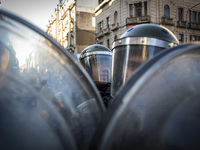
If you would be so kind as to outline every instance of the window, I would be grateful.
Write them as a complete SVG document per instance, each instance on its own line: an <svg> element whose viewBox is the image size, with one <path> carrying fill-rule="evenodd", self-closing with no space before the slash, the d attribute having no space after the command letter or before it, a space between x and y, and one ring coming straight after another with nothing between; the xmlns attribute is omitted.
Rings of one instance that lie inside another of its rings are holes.
<svg viewBox="0 0 200 150"><path fill-rule="evenodd" d="M197 12L193 11L192 12L192 23L196 23L197 22L196 18L197 14Z"/></svg>
<svg viewBox="0 0 200 150"><path fill-rule="evenodd" d="M179 21L183 21L183 8L178 8L178 19Z"/></svg>
<svg viewBox="0 0 200 150"><path fill-rule="evenodd" d="M198 12L198 24L200 24L200 12Z"/></svg>
<svg viewBox="0 0 200 150"><path fill-rule="evenodd" d="M107 20L107 28L111 27L110 26L110 18L108 16L106 20Z"/></svg>
<svg viewBox="0 0 200 150"><path fill-rule="evenodd" d="M98 26L98 30L99 32L103 30L103 21L102 21L100 22L99 22Z"/></svg>
<svg viewBox="0 0 200 150"><path fill-rule="evenodd" d="M70 37L70 47L74 47L74 38L72 37Z"/></svg>
<svg viewBox="0 0 200 150"><path fill-rule="evenodd" d="M103 22L104 21L100 22L100 31L104 30L103 29Z"/></svg>
<svg viewBox="0 0 200 150"><path fill-rule="evenodd" d="M114 41L116 41L118 38L116 34L114 37Z"/></svg>
<svg viewBox="0 0 200 150"><path fill-rule="evenodd" d="M115 11L114 16L114 24L118 23L118 15L117 11Z"/></svg>
<svg viewBox="0 0 200 150"><path fill-rule="evenodd" d="M147 2L144 2L144 15L147 16Z"/></svg>
<svg viewBox="0 0 200 150"><path fill-rule="evenodd" d="M107 47L110 48L110 41L111 40L107 39Z"/></svg>
<svg viewBox="0 0 200 150"><path fill-rule="evenodd" d="M184 35L183 34L179 34L179 42L182 43L184 42Z"/></svg>
<svg viewBox="0 0 200 150"><path fill-rule="evenodd" d="M196 36L191 35L190 37L190 41L196 41Z"/></svg>
<svg viewBox="0 0 200 150"><path fill-rule="evenodd" d="M169 18L170 18L170 7L167 5L165 5L164 8L164 17Z"/></svg>
<svg viewBox="0 0 200 150"><path fill-rule="evenodd" d="M94 17L92 17L92 27L96 27L96 18Z"/></svg>
<svg viewBox="0 0 200 150"><path fill-rule="evenodd" d="M190 41L200 41L200 36L190 35Z"/></svg>
<svg viewBox="0 0 200 150"><path fill-rule="evenodd" d="M130 17L133 17L133 5L131 4L129 4L129 13Z"/></svg>
<svg viewBox="0 0 200 150"><path fill-rule="evenodd" d="M142 3L140 2L141 3L137 3L133 4L135 5L135 16L137 17L142 16Z"/></svg>

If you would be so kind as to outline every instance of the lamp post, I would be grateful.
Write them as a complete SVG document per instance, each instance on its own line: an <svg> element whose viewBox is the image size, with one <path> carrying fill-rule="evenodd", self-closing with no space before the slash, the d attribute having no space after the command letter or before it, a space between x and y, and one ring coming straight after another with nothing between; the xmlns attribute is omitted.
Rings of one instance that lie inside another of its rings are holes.
<svg viewBox="0 0 200 150"><path fill-rule="evenodd" d="M198 4L196 4L190 8L188 10L186 13L186 29L185 33L186 37L186 43L187 41L187 16L189 11L193 8L200 4L199 2Z"/></svg>

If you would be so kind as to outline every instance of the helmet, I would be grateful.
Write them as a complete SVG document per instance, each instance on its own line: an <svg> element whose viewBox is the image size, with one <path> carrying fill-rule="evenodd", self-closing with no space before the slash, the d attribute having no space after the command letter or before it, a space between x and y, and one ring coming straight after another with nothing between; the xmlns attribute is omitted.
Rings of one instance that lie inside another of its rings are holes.
<svg viewBox="0 0 200 150"><path fill-rule="evenodd" d="M112 105L107 109L107 113L103 117L94 135L94 138L91 144L91 149L100 150L122 150L120 149L127 150L131 149L140 150L150 149L159 150L167 150L171 149L175 150L200 149L200 128L199 130L200 123L199 119L200 113L200 103L199 99L200 95L199 91L200 85L200 72L199 68L200 64L200 44L184 44L172 48L168 51L163 51L140 67L119 91L113 99Z"/></svg>
<svg viewBox="0 0 200 150"><path fill-rule="evenodd" d="M0 94L0 104L1 112L0 117L1 125L0 149L77 149L87 149L89 143L99 120L105 109L102 99L95 85L85 70L78 63L71 53L65 49L51 37L46 33L27 21L0 7Z"/></svg>
<svg viewBox="0 0 200 150"><path fill-rule="evenodd" d="M102 98L108 94L110 95L110 86L111 78L110 80L111 72L111 68L112 54L110 49L102 45L96 44L89 46L82 51L80 55L79 60L82 65L90 75L94 82L101 94ZM104 101L105 103L107 102L105 101Z"/></svg>
<svg viewBox="0 0 200 150"><path fill-rule="evenodd" d="M154 24L140 24L142 25L137 25L129 29L118 39L113 43L112 51L113 51L112 67L111 86L111 95L114 96L117 91L129 78L138 67L142 64L149 59L150 59L156 54L161 51L179 44L178 40L172 32L166 28L162 26Z"/></svg>

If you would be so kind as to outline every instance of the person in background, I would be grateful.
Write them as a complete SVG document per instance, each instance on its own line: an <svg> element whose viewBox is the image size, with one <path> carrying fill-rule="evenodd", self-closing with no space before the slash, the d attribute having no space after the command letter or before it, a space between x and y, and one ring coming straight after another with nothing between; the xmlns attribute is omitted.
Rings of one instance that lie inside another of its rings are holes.
<svg viewBox="0 0 200 150"><path fill-rule="evenodd" d="M106 107L107 107L109 102L112 97L110 95L110 91L111 73L111 68L112 58L112 54L110 49L102 45L98 44L94 44L87 47L82 51L80 55L79 60L82 65L86 70L89 74L93 80L99 91L103 99L103 101Z"/></svg>

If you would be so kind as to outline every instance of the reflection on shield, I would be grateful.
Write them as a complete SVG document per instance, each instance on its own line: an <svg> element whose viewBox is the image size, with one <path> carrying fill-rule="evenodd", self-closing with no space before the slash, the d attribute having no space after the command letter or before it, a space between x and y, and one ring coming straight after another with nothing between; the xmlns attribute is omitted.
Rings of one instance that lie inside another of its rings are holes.
<svg viewBox="0 0 200 150"><path fill-rule="evenodd" d="M159 150L174 149L186 150L187 149L200 149L199 139L200 141L200 123L199 119L200 115L200 103L199 99L200 95L199 88L200 90L200 45L192 44L185 44L172 48L168 51L163 52L153 58L142 65L119 92L108 109L107 114L103 117L98 129L97 130L92 144L91 145L91 149L104 150L121 149L125 150L132 149L140 150L151 149Z"/></svg>

